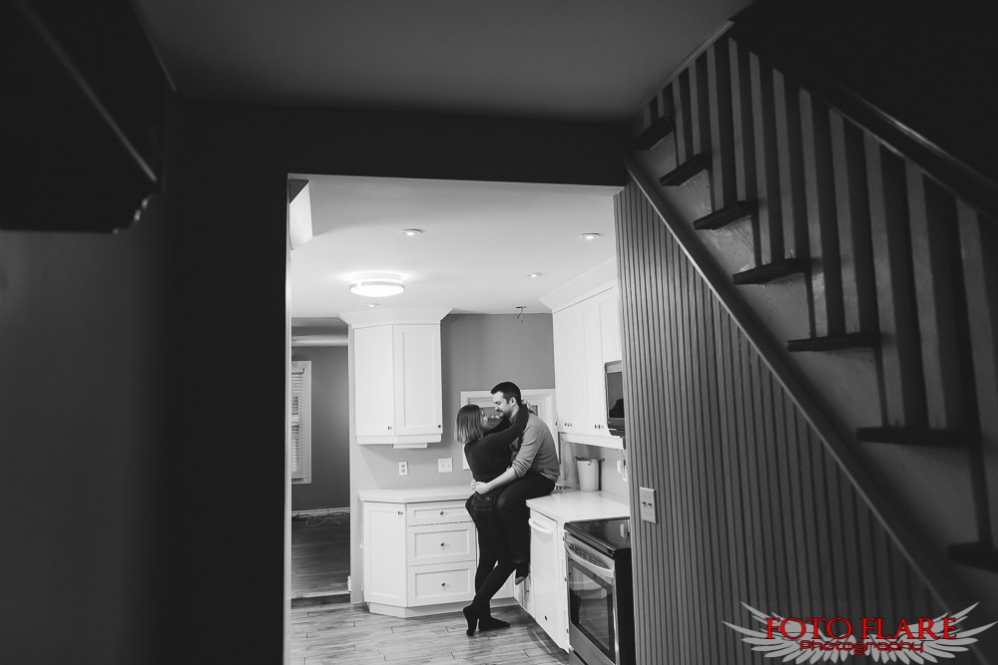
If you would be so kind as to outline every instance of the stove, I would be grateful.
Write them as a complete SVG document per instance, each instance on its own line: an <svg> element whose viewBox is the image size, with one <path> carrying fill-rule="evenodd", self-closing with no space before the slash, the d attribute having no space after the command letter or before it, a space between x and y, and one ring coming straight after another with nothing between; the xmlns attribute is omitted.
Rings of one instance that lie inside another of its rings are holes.
<svg viewBox="0 0 998 665"><path fill-rule="evenodd" d="M632 592L629 518L616 518L570 522L565 525L566 568L568 581L570 665L634 665L633 599Z"/></svg>

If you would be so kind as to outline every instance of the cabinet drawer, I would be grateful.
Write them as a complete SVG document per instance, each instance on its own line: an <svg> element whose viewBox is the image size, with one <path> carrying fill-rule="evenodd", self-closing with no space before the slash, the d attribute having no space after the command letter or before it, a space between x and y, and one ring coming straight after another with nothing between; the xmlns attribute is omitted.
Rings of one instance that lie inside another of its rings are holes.
<svg viewBox="0 0 998 665"><path fill-rule="evenodd" d="M451 501L409 504L407 508L407 524L411 526L426 524L434 524L460 522L471 522L471 518L465 507L465 500Z"/></svg>
<svg viewBox="0 0 998 665"><path fill-rule="evenodd" d="M472 522L415 526L407 528L407 552L409 565L475 560L476 556L476 532Z"/></svg>
<svg viewBox="0 0 998 665"><path fill-rule="evenodd" d="M408 606L415 606L454 602L470 601L474 595L474 578L476 567L476 561L411 566L408 570Z"/></svg>

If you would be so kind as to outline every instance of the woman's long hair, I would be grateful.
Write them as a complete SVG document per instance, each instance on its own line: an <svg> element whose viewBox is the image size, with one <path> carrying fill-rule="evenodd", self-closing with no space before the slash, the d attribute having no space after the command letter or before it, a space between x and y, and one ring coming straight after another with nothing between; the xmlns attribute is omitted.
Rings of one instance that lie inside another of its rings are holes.
<svg viewBox="0 0 998 665"><path fill-rule="evenodd" d="M457 414L456 421L456 435L458 443L465 445L483 438L483 432L481 423L483 415L481 408L473 404L469 404L460 408Z"/></svg>

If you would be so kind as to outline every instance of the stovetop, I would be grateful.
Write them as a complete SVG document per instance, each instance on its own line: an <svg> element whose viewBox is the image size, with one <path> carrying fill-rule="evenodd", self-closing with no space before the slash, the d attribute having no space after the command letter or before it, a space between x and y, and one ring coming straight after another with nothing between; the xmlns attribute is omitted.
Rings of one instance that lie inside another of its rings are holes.
<svg viewBox="0 0 998 665"><path fill-rule="evenodd" d="M615 558L622 556L630 556L630 537L629 518L620 518L589 520L569 522L565 524L565 531L606 555Z"/></svg>

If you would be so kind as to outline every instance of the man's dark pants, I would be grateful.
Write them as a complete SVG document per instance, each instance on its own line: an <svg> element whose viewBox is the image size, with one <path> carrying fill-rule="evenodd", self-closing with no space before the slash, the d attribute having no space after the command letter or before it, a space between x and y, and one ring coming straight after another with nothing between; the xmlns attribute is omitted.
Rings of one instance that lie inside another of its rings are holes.
<svg viewBox="0 0 998 665"><path fill-rule="evenodd" d="M502 490L497 501L497 508L507 533L513 562L519 566L529 561L530 545L529 510L525 504L528 499L544 496L553 492L555 482L533 471L528 471L524 476L513 481Z"/></svg>

